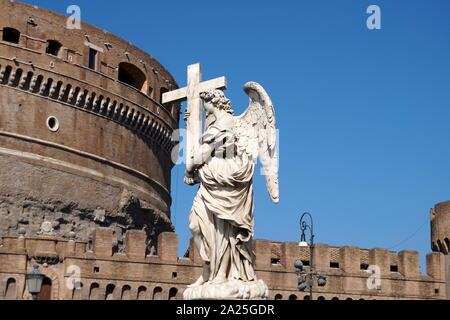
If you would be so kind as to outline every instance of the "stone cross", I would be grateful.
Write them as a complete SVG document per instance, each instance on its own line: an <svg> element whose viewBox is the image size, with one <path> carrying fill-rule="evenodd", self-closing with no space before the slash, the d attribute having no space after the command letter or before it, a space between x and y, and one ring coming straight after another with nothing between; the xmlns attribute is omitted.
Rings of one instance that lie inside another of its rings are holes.
<svg viewBox="0 0 450 320"><path fill-rule="evenodd" d="M188 83L187 87L165 93L162 97L162 104L178 101L187 101L187 110L186 112L190 114L187 120L186 155L186 161L189 165L193 160L194 154L199 150L202 133L202 101L199 93L216 89L225 90L227 87L227 81L226 77L222 77L207 81L202 82L202 78L201 65L198 63L188 66Z"/></svg>

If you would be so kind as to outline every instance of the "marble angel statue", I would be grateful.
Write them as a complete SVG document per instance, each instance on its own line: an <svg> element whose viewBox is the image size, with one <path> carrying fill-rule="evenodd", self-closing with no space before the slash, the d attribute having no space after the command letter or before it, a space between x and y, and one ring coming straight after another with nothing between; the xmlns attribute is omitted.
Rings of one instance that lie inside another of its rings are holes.
<svg viewBox="0 0 450 320"><path fill-rule="evenodd" d="M277 140L275 112L270 98L262 86L254 82L249 82L243 88L250 98L249 108L239 117L235 116L230 102L221 90L200 93L206 113L207 124L201 140L200 152L195 155L194 160L187 168L185 182L190 185L201 184L191 210L189 220L196 247L205 263L201 277L183 293L186 300L199 299L267 299L268 289L262 280L257 279L253 265L255 256L252 247L252 239L254 232L253 180L257 158L261 161L270 197L275 204L279 202Z"/></svg>

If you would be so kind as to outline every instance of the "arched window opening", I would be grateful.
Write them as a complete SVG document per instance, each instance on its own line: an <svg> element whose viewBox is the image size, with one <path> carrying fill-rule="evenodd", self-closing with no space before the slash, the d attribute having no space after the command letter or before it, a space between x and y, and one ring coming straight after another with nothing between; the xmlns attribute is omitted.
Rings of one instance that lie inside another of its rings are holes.
<svg viewBox="0 0 450 320"><path fill-rule="evenodd" d="M143 286L141 286L140 288L139 286L138 293L138 300L146 300L147 288Z"/></svg>
<svg viewBox="0 0 450 320"><path fill-rule="evenodd" d="M169 300L176 300L177 295L178 291L176 288L171 288L169 292Z"/></svg>
<svg viewBox="0 0 450 320"><path fill-rule="evenodd" d="M326 300L326 298L322 296L318 297L319 302L320 301L322 301Z"/></svg>
<svg viewBox="0 0 450 320"><path fill-rule="evenodd" d="M89 300L97 300L99 297L99 284L97 283L92 283L90 288L89 295Z"/></svg>
<svg viewBox="0 0 450 320"><path fill-rule="evenodd" d="M79 285L75 285L75 286L72 291L72 300L82 300L82 296L81 294L83 286L83 283L80 282Z"/></svg>
<svg viewBox="0 0 450 320"><path fill-rule="evenodd" d="M310 300L310 296L308 295L306 295L303 300Z"/></svg>
<svg viewBox="0 0 450 320"><path fill-rule="evenodd" d="M42 284L41 290L38 296L38 300L51 300L52 284L51 278L45 277Z"/></svg>
<svg viewBox="0 0 450 320"><path fill-rule="evenodd" d="M11 66L7 66L5 70L4 71L3 79L0 82L0 83L5 84L7 84L11 75L12 71L12 67Z"/></svg>
<svg viewBox="0 0 450 320"><path fill-rule="evenodd" d="M161 300L162 298L162 291L163 291L161 287L156 287L153 292L153 300Z"/></svg>
<svg viewBox="0 0 450 320"><path fill-rule="evenodd" d="M48 40L47 43L46 53L57 57L59 56L60 50L62 46L62 45L59 41L53 40Z"/></svg>
<svg viewBox="0 0 450 320"><path fill-rule="evenodd" d="M119 71L118 80L135 88L142 92L147 93L145 88L146 82L146 77L145 73L140 70L139 68L132 64L125 62L119 63Z"/></svg>
<svg viewBox="0 0 450 320"><path fill-rule="evenodd" d="M8 278L6 285L5 300L15 300L17 297L17 286L16 281L14 278L10 278L9 280Z"/></svg>
<svg viewBox="0 0 450 320"><path fill-rule="evenodd" d="M340 299L338 297L334 297L333 296L332 301L337 301Z"/></svg>
<svg viewBox="0 0 450 320"><path fill-rule="evenodd" d="M290 295L289 300L298 300L298 297L295 295Z"/></svg>
<svg viewBox="0 0 450 320"><path fill-rule="evenodd" d="M110 284L106 287L105 298L105 300L114 300L114 296L115 286L116 285Z"/></svg>
<svg viewBox="0 0 450 320"><path fill-rule="evenodd" d="M128 285L124 285L122 289L121 300L131 300L131 287Z"/></svg>
<svg viewBox="0 0 450 320"><path fill-rule="evenodd" d="M3 29L3 41L9 42L12 43L19 44L20 38L20 32L16 29L7 27Z"/></svg>
<svg viewBox="0 0 450 320"><path fill-rule="evenodd" d="M275 295L275 300L282 300L283 298L284 297L280 294L276 294L278 295Z"/></svg>
<svg viewBox="0 0 450 320"><path fill-rule="evenodd" d="M446 248L442 242L440 240L437 240L437 242L440 252L444 253L446 256L448 253Z"/></svg>

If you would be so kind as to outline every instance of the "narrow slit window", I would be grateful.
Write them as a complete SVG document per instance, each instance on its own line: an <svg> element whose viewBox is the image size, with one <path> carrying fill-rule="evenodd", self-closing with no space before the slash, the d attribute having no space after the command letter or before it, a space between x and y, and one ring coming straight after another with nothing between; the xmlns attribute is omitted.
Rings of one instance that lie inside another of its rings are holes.
<svg viewBox="0 0 450 320"><path fill-rule="evenodd" d="M93 70L97 70L97 69L98 51L94 49L90 48L89 49L89 62L88 67Z"/></svg>

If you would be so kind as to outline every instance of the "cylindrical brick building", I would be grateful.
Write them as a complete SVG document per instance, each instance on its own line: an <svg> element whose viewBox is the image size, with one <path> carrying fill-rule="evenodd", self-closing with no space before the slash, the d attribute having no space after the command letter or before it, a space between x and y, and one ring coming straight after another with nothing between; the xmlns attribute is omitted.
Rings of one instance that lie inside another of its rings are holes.
<svg viewBox="0 0 450 320"><path fill-rule="evenodd" d="M446 201L438 204L431 210L431 230L432 246L432 250L436 252L441 252L447 255L449 254L450 250L450 201Z"/></svg>
<svg viewBox="0 0 450 320"><path fill-rule="evenodd" d="M147 230L148 234L156 237L161 231L171 230L170 213L171 198L170 194L172 135L173 131L178 128L179 104L161 105L161 93L176 89L177 84L167 70L154 59L128 42L101 29L82 22L80 29L68 29L67 21L68 17L51 11L12 1L0 0L0 221L0 236L23 234L30 236L49 233L63 237L70 233L81 240L88 240L92 230L98 226L113 228L120 243L123 232L130 229Z"/></svg>

